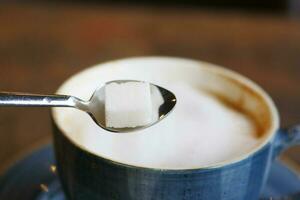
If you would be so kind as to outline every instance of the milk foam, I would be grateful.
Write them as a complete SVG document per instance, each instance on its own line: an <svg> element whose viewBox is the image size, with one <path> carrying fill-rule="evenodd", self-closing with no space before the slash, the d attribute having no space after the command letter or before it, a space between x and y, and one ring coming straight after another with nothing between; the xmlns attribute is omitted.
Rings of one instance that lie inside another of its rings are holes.
<svg viewBox="0 0 300 200"><path fill-rule="evenodd" d="M203 91L195 89L188 85L183 83L163 85L177 96L177 105L171 114L159 123L145 130L127 134L112 134L101 129L92 121L88 115L79 111L73 111L65 112L64 120L66 130L75 134L77 138L80 138L80 144L86 147L92 152L96 154L120 162L140 166L144 166L156 168L189 168L205 166L216 164L241 155L248 152L256 146L259 142L255 122L248 116L229 107L215 97Z"/></svg>

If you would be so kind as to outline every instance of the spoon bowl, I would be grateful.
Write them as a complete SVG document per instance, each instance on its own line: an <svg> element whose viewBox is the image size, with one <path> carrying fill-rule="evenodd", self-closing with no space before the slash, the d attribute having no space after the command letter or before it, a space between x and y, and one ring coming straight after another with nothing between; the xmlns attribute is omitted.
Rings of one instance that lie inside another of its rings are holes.
<svg viewBox="0 0 300 200"><path fill-rule="evenodd" d="M105 86L111 83L116 83L120 84L129 82L144 83L143 81L129 80L114 80L116 81L107 82L104 86L97 88L88 103L89 110L87 111L96 123L102 128L111 132L123 133L135 131L146 128L153 125L157 123L168 115L172 111L176 104L176 98L174 94L168 90L159 86L150 83L149 82L150 86L153 116L154 116L151 122L142 126L130 127L120 128L110 127L106 126L105 109Z"/></svg>

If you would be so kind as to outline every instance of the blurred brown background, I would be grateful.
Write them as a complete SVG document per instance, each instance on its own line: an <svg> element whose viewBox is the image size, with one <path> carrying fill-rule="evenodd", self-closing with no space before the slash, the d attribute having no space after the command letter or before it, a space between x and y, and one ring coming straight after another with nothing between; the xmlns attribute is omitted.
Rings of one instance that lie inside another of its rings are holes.
<svg viewBox="0 0 300 200"><path fill-rule="evenodd" d="M131 56L158 55L178 56L198 59L222 65L237 71L249 77L258 83L269 92L275 101L281 114L282 126L286 126L300 122L300 20L297 16L300 12L299 0L283 1L278 0L252 1L227 1L222 0L206 1L169 1L130 1L120 0L116 2L104 1L37 1L28 1L24 3L0 1L0 91L13 91L37 93L53 93L60 84L71 75L89 66L109 60ZM51 140L50 114L48 109L34 108L0 108L0 172L17 159ZM285 159L292 163L300 163L300 147L295 147L283 155Z"/></svg>

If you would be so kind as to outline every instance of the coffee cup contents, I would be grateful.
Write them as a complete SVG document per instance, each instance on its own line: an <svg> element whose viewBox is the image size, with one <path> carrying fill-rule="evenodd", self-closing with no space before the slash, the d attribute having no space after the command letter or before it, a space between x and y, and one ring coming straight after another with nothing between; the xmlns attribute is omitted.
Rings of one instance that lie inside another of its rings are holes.
<svg viewBox="0 0 300 200"><path fill-rule="evenodd" d="M259 136L256 122L249 114L239 110L210 93L182 82L163 85L165 88L171 91L176 95L177 103L172 113L165 119L159 123L149 128L129 134L110 134L103 130L93 123L90 117L81 112L77 112L73 110L67 110L61 115L65 123L65 128L68 132L73 133L72 137L76 137L84 147L93 153L118 162L140 166L165 169L177 169L209 166L238 157L256 147L261 141ZM141 122L132 122L129 118L126 123L117 121L110 125L135 125ZM145 118L142 122L146 122L150 120L145 114L151 112L149 107L144 114L136 113L131 115L140 115ZM149 86L144 85L142 89L145 93L139 99L144 101L145 96L150 96L143 90ZM152 98L152 103L159 105L162 99L158 98L156 103ZM147 104L140 102L143 107L151 103L151 101L146 100ZM136 101L129 101L131 106L138 104ZM131 84L123 87L136 87ZM107 114L114 118L112 113ZM114 84L110 87L117 87ZM113 99L111 103L117 100ZM111 112L108 108L107 112ZM117 98L113 96L110 98Z"/></svg>
<svg viewBox="0 0 300 200"><path fill-rule="evenodd" d="M91 153L118 162L138 166L163 169L187 169L212 166L238 158L260 145L263 139L260 125L257 121L256 116L239 106L226 101L229 97L223 96L213 92L205 83L200 83L181 77L177 80L157 81L158 84L175 94L177 101L176 106L170 115L159 123L145 129L128 134L112 134L98 127L87 114L73 109L57 109L57 115L56 119L71 140L83 147ZM135 126L152 121L151 117L158 117L158 113L150 109L158 110L164 99L161 95L153 95L161 93L147 84L138 86L134 83L127 84L109 85L106 89L106 123L110 126ZM83 87L79 90L69 86L65 90L71 94L75 91L77 96L87 97L91 94L84 88L89 87L91 91L98 82L100 78L91 73L80 79L86 81ZM239 90L232 90L233 99L239 94ZM115 115L117 114L123 115L122 120ZM149 79L150 75L147 80L156 84L155 80ZM124 78L116 76L112 79L119 79ZM256 106L256 104L247 104L247 106ZM139 107L144 109L134 110ZM121 90L125 88L127 93ZM171 76L167 73L165 77ZM125 97L120 98L120 94ZM129 78L138 78L134 76Z"/></svg>

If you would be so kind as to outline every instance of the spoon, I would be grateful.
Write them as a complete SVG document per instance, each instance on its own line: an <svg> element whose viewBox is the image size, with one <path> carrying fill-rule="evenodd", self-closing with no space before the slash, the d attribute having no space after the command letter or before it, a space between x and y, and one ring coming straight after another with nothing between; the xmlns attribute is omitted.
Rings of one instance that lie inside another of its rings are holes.
<svg viewBox="0 0 300 200"><path fill-rule="evenodd" d="M0 92L0 106L32 107L72 107L88 113L92 118L98 126L108 131L121 133L122 132L130 132L143 129L151 126L155 124L167 116L174 107L176 103L176 98L174 94L166 89L156 85L150 83L151 96L152 102L158 99L162 100L159 106L153 104L154 114L156 111L156 116L151 123L142 126L121 128L107 127L105 121L105 85L112 83L122 83L133 82L144 83L146 82L131 80L116 80L109 82L105 83L104 86L97 88L91 97L89 101L85 101L73 96L63 95L48 95L32 94L20 93Z"/></svg>

